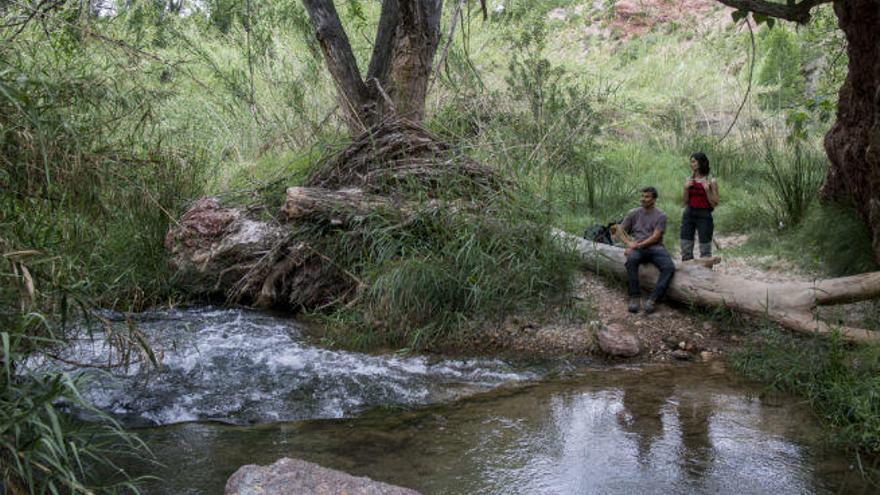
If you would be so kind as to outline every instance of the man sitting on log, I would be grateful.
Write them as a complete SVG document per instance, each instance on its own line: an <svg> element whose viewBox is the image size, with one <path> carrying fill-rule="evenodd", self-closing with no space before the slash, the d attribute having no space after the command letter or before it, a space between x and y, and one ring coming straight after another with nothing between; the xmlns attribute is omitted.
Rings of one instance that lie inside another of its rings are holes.
<svg viewBox="0 0 880 495"><path fill-rule="evenodd" d="M631 235L627 241L625 250L629 292L628 312L635 313L639 311L640 303L639 264L652 262L660 272L657 282L644 307L645 313L653 313L656 303L665 293L675 269L674 263L662 243L667 220L667 215L655 206L658 193L655 187L646 187L641 190L640 207L631 210L620 225L623 231Z"/></svg>

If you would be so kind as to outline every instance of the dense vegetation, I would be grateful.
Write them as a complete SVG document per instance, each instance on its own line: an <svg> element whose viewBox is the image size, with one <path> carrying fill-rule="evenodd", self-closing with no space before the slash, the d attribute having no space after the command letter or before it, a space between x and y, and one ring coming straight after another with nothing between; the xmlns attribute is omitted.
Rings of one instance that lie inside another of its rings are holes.
<svg viewBox="0 0 880 495"><path fill-rule="evenodd" d="M638 29L616 17L610 3L547 0L509 2L485 19L468 4L449 50L438 50L437 70L429 91L427 128L512 181L515 191L493 205L507 226L499 230L457 215L420 218L418 238L396 236L383 218L374 218L355 258L342 239L326 249L371 287L358 306L328 306L319 315L359 330L348 344L422 346L470 319L504 312L522 304L538 306L564 295L575 269L569 254L550 247L548 224L577 233L586 225L618 219L635 204L635 190L650 183L660 189L660 205L670 216L666 245L676 250L680 189L691 151L706 151L721 185L722 205L716 212L717 235L748 234L747 244L722 251L723 256L758 256L817 274L847 274L876 269L868 231L848 205L819 205L814 199L828 164L820 146L846 65L831 11L821 9L807 28L762 27L753 34L714 7L639 25ZM18 374L15 365L32 352L63 340L71 319L87 317L94 306L130 311L185 299L166 264L162 241L168 227L192 199L204 194L243 196L299 181L314 164L348 140L331 85L300 2L231 2L211 0L201 10L183 11L173 2L132 1L112 12L66 3L4 3L0 48L0 317L3 341L4 418L1 463L7 488L19 483L84 491L84 468L75 456L95 438L56 426L56 400L75 401L75 384L64 377ZM794 372L800 362L782 362L758 350L742 366L783 387L804 393L823 408L838 408L830 391L842 383L862 384L867 360L840 360L838 346L815 354L820 371ZM360 64L365 63L379 6L357 1L338 6ZM876 416L858 411L839 422L850 441L868 450L879 451ZM860 384L852 394L876 406L875 389ZM402 318L412 326L390 334L385 322ZM24 442L24 438L47 438L56 443ZM49 455L38 448L56 445ZM19 444L5 441L11 431Z"/></svg>

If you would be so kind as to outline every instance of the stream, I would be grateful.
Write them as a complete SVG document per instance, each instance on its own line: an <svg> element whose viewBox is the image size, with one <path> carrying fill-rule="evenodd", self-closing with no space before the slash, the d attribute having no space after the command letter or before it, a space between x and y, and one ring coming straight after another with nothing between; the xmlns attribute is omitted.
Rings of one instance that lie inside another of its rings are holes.
<svg viewBox="0 0 880 495"><path fill-rule="evenodd" d="M362 354L329 350L313 345L297 322L257 312L205 308L146 313L136 319L162 366L136 364L110 371L83 369L91 377L83 395L136 432L149 446L162 466L122 458L118 460L131 474L153 474L161 479L144 485L147 494L221 494L226 480L242 464L271 464L282 456L293 457L431 494L742 493L872 493L853 469L851 455L828 446L827 436L807 406L791 396L763 393L760 386L738 378L719 361L704 364L563 368L558 365L516 366L497 359L429 359L425 357ZM83 339L63 352L66 360L97 365L113 358L103 342ZM36 361L30 366L50 366Z"/></svg>

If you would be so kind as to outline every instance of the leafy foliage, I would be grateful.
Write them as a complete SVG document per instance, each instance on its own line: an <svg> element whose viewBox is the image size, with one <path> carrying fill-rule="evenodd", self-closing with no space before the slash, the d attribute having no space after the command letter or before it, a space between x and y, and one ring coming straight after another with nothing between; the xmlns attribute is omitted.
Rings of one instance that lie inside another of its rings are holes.
<svg viewBox="0 0 880 495"><path fill-rule="evenodd" d="M16 368L22 364L29 348L44 347L59 342L52 339L35 339L18 332L13 333L1 332L3 368L0 373L3 385L0 389L0 443L0 478L8 493L65 493L78 494L128 492L138 493L135 482L115 466L109 456L146 449L134 436L123 431L119 425L86 402L78 393L79 381L66 374L29 371L18 373ZM98 421L86 423L71 418L68 412L69 407L90 411ZM22 319L22 326L30 326L39 316L31 313ZM95 468L101 469L101 476L96 474Z"/></svg>
<svg viewBox="0 0 880 495"><path fill-rule="evenodd" d="M785 108L798 104L803 97L805 89L805 81L801 69L801 51L796 39L790 31L783 29L768 29L764 34L761 45L764 56L757 75L757 82L765 88L758 94L758 101L764 108L773 109Z"/></svg>

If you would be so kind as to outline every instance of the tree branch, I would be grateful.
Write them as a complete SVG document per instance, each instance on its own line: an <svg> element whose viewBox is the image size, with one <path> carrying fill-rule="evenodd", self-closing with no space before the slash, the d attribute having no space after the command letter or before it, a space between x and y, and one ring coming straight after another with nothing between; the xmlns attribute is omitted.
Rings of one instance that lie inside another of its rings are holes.
<svg viewBox="0 0 880 495"><path fill-rule="evenodd" d="M832 0L803 0L798 3L794 3L789 5L771 2L767 0L716 0L723 4L736 9L803 24L808 23L811 17L810 10L818 5L832 2Z"/></svg>
<svg viewBox="0 0 880 495"><path fill-rule="evenodd" d="M333 0L302 0L308 13L317 38L329 70L341 94L341 102L350 107L348 112L354 116L363 117L364 111L370 100L370 92L362 78L348 38L338 16Z"/></svg>
<svg viewBox="0 0 880 495"><path fill-rule="evenodd" d="M391 59L391 54L397 29L396 28L399 21L398 0L383 0L382 7L373 50L367 74L367 80L375 79L384 85L386 82Z"/></svg>

